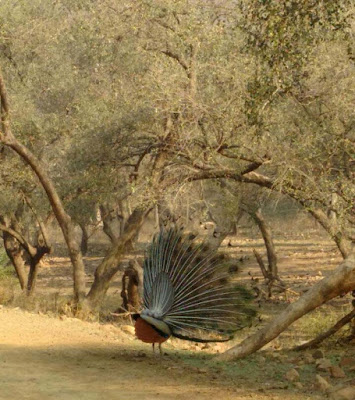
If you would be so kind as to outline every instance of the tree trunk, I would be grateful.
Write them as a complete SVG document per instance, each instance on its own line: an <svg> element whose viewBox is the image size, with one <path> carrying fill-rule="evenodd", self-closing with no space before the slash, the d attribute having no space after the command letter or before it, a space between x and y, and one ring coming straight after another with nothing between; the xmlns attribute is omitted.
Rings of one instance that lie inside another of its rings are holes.
<svg viewBox="0 0 355 400"><path fill-rule="evenodd" d="M130 261L129 266L125 270L122 279L122 288L121 295L123 302L120 310L127 312L127 311L132 312L138 312L140 305L140 297L139 290L140 280L138 271L135 267L134 261Z"/></svg>
<svg viewBox="0 0 355 400"><path fill-rule="evenodd" d="M227 236L229 235L230 231L229 229L224 229L224 227L220 226L216 226L216 227L213 232L211 237L208 238L208 243L211 247L211 249L218 250Z"/></svg>
<svg viewBox="0 0 355 400"><path fill-rule="evenodd" d="M157 202L156 211L156 221L158 222L157 226L161 229L162 229L170 224L174 224L178 221L179 217L179 216L174 215L166 201L162 199L158 199L160 200Z"/></svg>
<svg viewBox="0 0 355 400"><path fill-rule="evenodd" d="M85 296L85 269L80 248L75 236L74 226L69 215L65 211L64 207L60 198L51 179L47 173L46 169L39 160L28 148L18 141L12 132L10 124L10 109L5 84L0 70L0 87L1 109L1 119L3 132L0 132L0 141L5 145L9 147L17 153L31 168L34 171L47 195L50 204L62 231L68 248L69 254L73 267L74 294L76 300L79 301Z"/></svg>
<svg viewBox="0 0 355 400"><path fill-rule="evenodd" d="M331 199L330 204L333 210L335 208L338 201L338 196L336 193L332 193L331 195ZM337 215L335 211L331 210L328 213L328 217L333 224L336 224L337 220Z"/></svg>
<svg viewBox="0 0 355 400"><path fill-rule="evenodd" d="M21 225L18 220L22 214L17 212L10 219L2 216L0 216L0 228L3 232L4 246L17 274L22 291L26 289L26 294L32 294L35 288L36 280L39 264L45 254L50 253L51 249L48 245L45 232L41 226L37 238L37 245L35 246L31 245L26 239L22 233ZM25 270L25 259L24 255L26 255L29 261L30 269L27 277Z"/></svg>
<svg viewBox="0 0 355 400"><path fill-rule="evenodd" d="M269 274L266 268L263 260L262 257L259 252L255 249L253 249L253 252L259 266L261 270L263 276L265 280L269 279Z"/></svg>
<svg viewBox="0 0 355 400"><path fill-rule="evenodd" d="M4 247L7 254L16 272L19 282L21 289L25 291L27 279L27 275L25 269L25 262L23 254L23 250L18 243L9 233L3 232Z"/></svg>
<svg viewBox="0 0 355 400"><path fill-rule="evenodd" d="M82 234L80 246L81 252L84 257L87 254L88 250L88 246L89 236L88 231L86 226L82 223L83 224L79 224L80 228L81 228Z"/></svg>
<svg viewBox="0 0 355 400"><path fill-rule="evenodd" d="M314 309L335 297L355 289L355 251L350 256L337 267L333 273L316 284L293 304L289 305L286 309L263 328L237 345L216 358L219 360L224 360L239 359L255 352L261 348L279 335L295 321Z"/></svg>
<svg viewBox="0 0 355 400"><path fill-rule="evenodd" d="M277 280L280 278L278 277L277 258L276 253L272 237L271 229L265 220L262 214L260 208L254 212L250 214L258 226L262 235L265 245L267 251L268 265L268 274L270 280Z"/></svg>
<svg viewBox="0 0 355 400"><path fill-rule="evenodd" d="M244 212L241 207L240 209L239 207L237 214L235 218L236 219L232 221L232 226L230 234L234 236L237 236L238 232L238 226L240 221L243 216Z"/></svg>
<svg viewBox="0 0 355 400"><path fill-rule="evenodd" d="M36 253L33 255L29 254L30 258L30 267L27 282L27 295L31 296L34 292L36 287L38 271L39 269L40 263L45 254L47 254L51 252L51 248L45 245L46 246L40 246L36 247Z"/></svg>
<svg viewBox="0 0 355 400"><path fill-rule="evenodd" d="M51 180L37 158L23 145L15 139L8 141L3 141L3 143L13 149L17 153L29 164L36 174L40 181L47 195L54 213L60 226L68 248L69 254L73 267L74 294L77 301L83 298L85 294L85 269L80 249L75 237L74 226L69 215L65 212L64 208Z"/></svg>
<svg viewBox="0 0 355 400"><path fill-rule="evenodd" d="M138 233L144 221L150 210L151 209L135 209L133 212L127 222L124 233L116 242L102 262L96 270L93 284L86 298L85 305L88 309L96 308L105 295L108 289L110 283L115 274L122 268L121 261L127 250L127 246Z"/></svg>
<svg viewBox="0 0 355 400"><path fill-rule="evenodd" d="M337 227L336 220L334 223L334 219L328 218L326 214L322 210L318 209L308 209L311 214L321 225L327 232L335 242L344 259L349 255L350 251L350 242L346 239L341 231Z"/></svg>
<svg viewBox="0 0 355 400"><path fill-rule="evenodd" d="M34 155L23 145L14 139L9 142L4 142L24 159L34 171L39 179L46 193L50 203L66 242L73 268L74 294L76 300L79 301L84 298L86 290L85 275L85 268L80 248L75 236L74 225L69 215L65 211L62 203L54 186L52 181L47 174L45 169Z"/></svg>
<svg viewBox="0 0 355 400"><path fill-rule="evenodd" d="M222 219L221 217L217 218L213 213L206 202L205 203L207 210L207 215L209 219L215 225L212 233L208 236L207 241L211 249L218 250L227 236L229 235L232 230L232 226L233 222L229 220L227 222L224 218Z"/></svg>
<svg viewBox="0 0 355 400"><path fill-rule="evenodd" d="M116 242L118 238L118 235L116 235L113 223L114 218L112 216L112 212L108 206L104 205L100 205L99 208L100 209L101 219L103 223L103 232L107 235L109 239L112 244Z"/></svg>
<svg viewBox="0 0 355 400"><path fill-rule="evenodd" d="M34 293L36 287L38 271L39 267L40 260L31 260L27 283L27 295L30 296Z"/></svg>
<svg viewBox="0 0 355 400"><path fill-rule="evenodd" d="M230 233L231 235L236 236L237 236L238 232L238 223L237 221L233 221L232 228L231 232Z"/></svg>
<svg viewBox="0 0 355 400"><path fill-rule="evenodd" d="M133 311L138 312L140 305L140 299L138 287L139 285L139 280L138 271L133 267L135 266L131 266L130 274L128 275L129 279L127 288L128 306L130 311Z"/></svg>
<svg viewBox="0 0 355 400"><path fill-rule="evenodd" d="M119 227L120 231L120 235L122 235L124 232L125 226L127 221L129 217L129 214L127 200L119 200L118 202L119 212L117 216L119 220L120 225Z"/></svg>

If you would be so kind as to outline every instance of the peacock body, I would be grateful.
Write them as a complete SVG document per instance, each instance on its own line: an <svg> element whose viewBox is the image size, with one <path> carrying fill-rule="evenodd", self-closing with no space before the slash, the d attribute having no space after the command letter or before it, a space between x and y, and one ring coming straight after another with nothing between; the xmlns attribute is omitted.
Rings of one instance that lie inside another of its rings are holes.
<svg viewBox="0 0 355 400"><path fill-rule="evenodd" d="M197 243L192 236L184 235L181 229L175 228L161 230L155 237L149 248L143 264L143 309L140 314L134 314L136 336L144 342L161 344L171 336L197 342L207 342L226 341L231 339L236 331L248 325L255 314L254 309L249 305L252 297L248 291L233 281L233 277L237 270L224 255L212 250L204 243Z"/></svg>

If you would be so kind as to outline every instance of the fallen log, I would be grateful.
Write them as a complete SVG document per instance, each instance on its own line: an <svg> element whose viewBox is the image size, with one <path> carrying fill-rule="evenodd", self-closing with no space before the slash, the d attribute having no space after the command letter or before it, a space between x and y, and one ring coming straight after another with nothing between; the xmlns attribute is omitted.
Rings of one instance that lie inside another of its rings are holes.
<svg viewBox="0 0 355 400"><path fill-rule="evenodd" d="M355 251L353 251L330 275L321 280L295 302L291 304L280 314L264 327L254 334L248 337L239 344L216 357L217 360L224 361L232 360L242 358L255 352L277 337L295 321L316 308L335 297L349 292L355 289Z"/></svg>

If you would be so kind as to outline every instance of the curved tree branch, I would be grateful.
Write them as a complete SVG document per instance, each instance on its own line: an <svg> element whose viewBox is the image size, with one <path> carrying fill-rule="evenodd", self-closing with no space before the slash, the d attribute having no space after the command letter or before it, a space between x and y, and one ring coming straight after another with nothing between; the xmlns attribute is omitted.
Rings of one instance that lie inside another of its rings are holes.
<svg viewBox="0 0 355 400"><path fill-rule="evenodd" d="M23 193L23 196L26 203L30 209L36 220L38 224L40 230L40 234L42 235L45 247L50 248L49 243L49 241L47 231L44 223L37 213L30 200L27 195Z"/></svg>
<svg viewBox="0 0 355 400"><path fill-rule="evenodd" d="M6 232L19 242L22 247L32 256L36 256L37 251L21 234L13 229L6 226L2 224L0 224L0 230Z"/></svg>

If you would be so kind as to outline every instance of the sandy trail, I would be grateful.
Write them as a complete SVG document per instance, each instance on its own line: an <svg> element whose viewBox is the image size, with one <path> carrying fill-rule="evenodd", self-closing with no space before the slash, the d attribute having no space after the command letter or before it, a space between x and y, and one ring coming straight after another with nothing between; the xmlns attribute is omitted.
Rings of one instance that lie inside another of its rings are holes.
<svg viewBox="0 0 355 400"><path fill-rule="evenodd" d="M280 400L285 398L285 391L261 393L255 386L243 381L232 380L210 371L202 373L185 364L179 357L178 352L170 347L168 356L161 357L152 355L150 348L115 326L84 322L73 318L60 319L26 312L18 309L0 307L0 400L15 400L19 399L38 400L54 399L59 400L94 400L103 399L130 400L134 399L147 400L157 399L170 400L229 400L248 399L263 400L267 399ZM298 400L311 398L300 393L287 393L287 399Z"/></svg>
<svg viewBox="0 0 355 400"><path fill-rule="evenodd" d="M218 386L199 373L187 373L171 359L161 359L150 354L150 349L142 346L119 329L113 326L88 323L69 318L63 321L43 315L32 314L19 310L1 308L0 313L0 400L25 399L43 399L70 400L83 399L87 400L108 399L128 400L133 399L207 399L216 398L229 400L241 398L234 389Z"/></svg>
<svg viewBox="0 0 355 400"><path fill-rule="evenodd" d="M129 400L133 399L148 400L152 399L177 400L236 400L240 399L271 400L292 400L319 399L323 397L313 393L307 394L291 390L267 389L268 382L266 376L258 381L254 369L246 378L228 377L215 371L199 371L188 366L179 356L184 344L175 350L172 345L167 345L169 356L162 358L153 356L149 346L138 341L118 327L85 322L71 318L59 319L0 306L0 400L15 400L19 399L40 400L44 399L69 400L83 399L88 400L105 399ZM296 244L283 252L284 257L280 261L284 281L294 280L294 274L305 274L305 265L314 249L307 241L307 254ZM333 245L325 244L317 254L317 268L312 279L306 280L306 284L314 284L313 280L323 278L317 273L318 268L326 273L338 262ZM43 268L40 283L45 284L60 272L53 268ZM70 286L69 271L59 276ZM240 257L240 248L232 248ZM57 280L53 284L56 289L59 285ZM262 364L253 368L264 368ZM283 380L282 375L274 379Z"/></svg>

